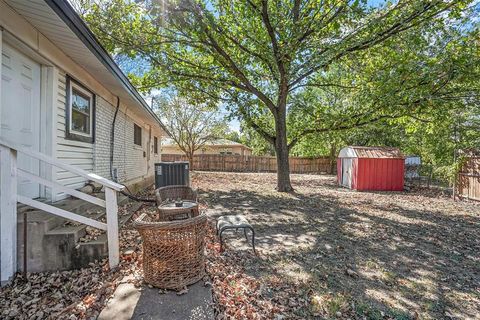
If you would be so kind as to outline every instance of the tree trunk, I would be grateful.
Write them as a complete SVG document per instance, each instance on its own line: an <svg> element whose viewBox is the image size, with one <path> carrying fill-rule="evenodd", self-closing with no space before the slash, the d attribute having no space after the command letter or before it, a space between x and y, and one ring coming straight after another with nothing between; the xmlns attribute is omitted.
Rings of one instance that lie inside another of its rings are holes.
<svg viewBox="0 0 480 320"><path fill-rule="evenodd" d="M332 143L331 145L329 158L330 164L329 174L333 174L335 171L337 155L337 152L336 143Z"/></svg>
<svg viewBox="0 0 480 320"><path fill-rule="evenodd" d="M190 170L194 170L193 159L193 153L191 152L189 152L186 154L188 159L189 163Z"/></svg>
<svg viewBox="0 0 480 320"><path fill-rule="evenodd" d="M275 147L277 163L277 191L282 192L288 192L293 191L290 180L289 155L289 150L287 141L286 122L286 105L281 106L280 104L278 112L275 118L276 132Z"/></svg>

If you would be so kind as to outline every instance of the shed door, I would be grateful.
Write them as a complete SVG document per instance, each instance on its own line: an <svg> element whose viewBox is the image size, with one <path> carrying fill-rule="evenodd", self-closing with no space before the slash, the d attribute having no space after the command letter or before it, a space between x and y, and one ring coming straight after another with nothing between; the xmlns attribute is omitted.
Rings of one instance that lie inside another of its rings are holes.
<svg viewBox="0 0 480 320"><path fill-rule="evenodd" d="M1 136L10 141L37 151L39 150L40 124L40 65L25 56L11 47L3 43L2 48L2 63L1 74L2 78L1 93ZM22 195L32 198L39 197L39 185L26 179L20 178L18 181L18 192ZM39 161L20 153L18 155L18 167L33 174L38 175L39 171Z"/></svg>
<svg viewBox="0 0 480 320"><path fill-rule="evenodd" d="M353 168L352 164L353 160L350 158L343 158L342 161L342 186L344 186L350 188L351 188L352 178L352 168Z"/></svg>

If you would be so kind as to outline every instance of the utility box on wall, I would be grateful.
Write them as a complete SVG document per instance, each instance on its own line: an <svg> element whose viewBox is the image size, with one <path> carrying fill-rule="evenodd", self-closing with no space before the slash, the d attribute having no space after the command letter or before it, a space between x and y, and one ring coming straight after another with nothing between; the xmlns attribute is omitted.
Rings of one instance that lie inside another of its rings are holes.
<svg viewBox="0 0 480 320"><path fill-rule="evenodd" d="M190 186L189 173L189 162L161 162L159 163L155 163L155 188L158 188L171 185L183 185Z"/></svg>

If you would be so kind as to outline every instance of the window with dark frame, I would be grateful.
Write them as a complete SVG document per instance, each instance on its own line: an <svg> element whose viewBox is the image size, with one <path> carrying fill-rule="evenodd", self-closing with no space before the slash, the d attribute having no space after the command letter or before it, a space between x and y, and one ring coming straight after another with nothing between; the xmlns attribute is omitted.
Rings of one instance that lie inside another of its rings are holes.
<svg viewBox="0 0 480 320"><path fill-rule="evenodd" d="M66 94L67 98L66 101L66 137L67 139L93 143L94 141L94 133L95 129L94 125L95 107L95 94L81 84L67 75L66 82Z"/></svg>
<svg viewBox="0 0 480 320"><path fill-rule="evenodd" d="M158 154L158 138L154 136L154 154Z"/></svg>
<svg viewBox="0 0 480 320"><path fill-rule="evenodd" d="M134 125L134 143L135 145L142 146L142 131L141 127L135 124Z"/></svg>

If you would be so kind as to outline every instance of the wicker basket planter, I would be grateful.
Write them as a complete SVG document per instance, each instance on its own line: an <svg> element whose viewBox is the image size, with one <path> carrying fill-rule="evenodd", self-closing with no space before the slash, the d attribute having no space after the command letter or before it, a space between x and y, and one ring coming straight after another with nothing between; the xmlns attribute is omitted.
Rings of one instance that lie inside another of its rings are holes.
<svg viewBox="0 0 480 320"><path fill-rule="evenodd" d="M194 283L203 278L205 274L205 255L204 251L207 223L207 219L206 215L202 214L195 217L183 220L154 222L147 220L146 214L142 214L138 219L134 221L134 226L139 232L143 240L143 262L144 278L146 282L156 287L164 289L172 289L177 290Z"/></svg>

